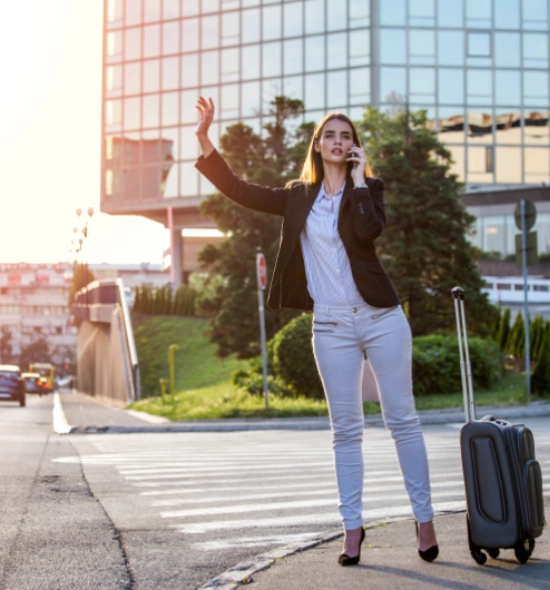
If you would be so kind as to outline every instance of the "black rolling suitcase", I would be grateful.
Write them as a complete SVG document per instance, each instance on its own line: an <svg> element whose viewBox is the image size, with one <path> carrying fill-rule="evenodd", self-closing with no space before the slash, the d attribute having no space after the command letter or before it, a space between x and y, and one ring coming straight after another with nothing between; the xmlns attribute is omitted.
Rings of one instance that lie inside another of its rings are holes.
<svg viewBox="0 0 550 590"><path fill-rule="evenodd" d="M540 466L535 457L535 446L532 432L522 424L513 424L488 416L476 422L464 307L464 289L456 286L452 291L456 316L466 422L460 433L461 455L466 499L469 549L474 560L481 565L488 559L483 549L493 558L497 559L500 549L513 549L519 562L526 563L535 548L535 539L542 534L545 524L542 478Z"/></svg>

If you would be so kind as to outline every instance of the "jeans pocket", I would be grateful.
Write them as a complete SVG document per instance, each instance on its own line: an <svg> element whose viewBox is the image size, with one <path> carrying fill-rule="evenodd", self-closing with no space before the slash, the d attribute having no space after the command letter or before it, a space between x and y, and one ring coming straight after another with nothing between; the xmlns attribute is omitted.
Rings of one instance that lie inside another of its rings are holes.
<svg viewBox="0 0 550 590"><path fill-rule="evenodd" d="M387 315L400 307L399 305L388 308L385 308L381 309L378 313L373 315L371 319L375 320L379 319Z"/></svg>
<svg viewBox="0 0 550 590"><path fill-rule="evenodd" d="M336 326L337 326L337 322L333 320L330 316L322 316L317 318L314 316L312 328L313 333L333 333Z"/></svg>

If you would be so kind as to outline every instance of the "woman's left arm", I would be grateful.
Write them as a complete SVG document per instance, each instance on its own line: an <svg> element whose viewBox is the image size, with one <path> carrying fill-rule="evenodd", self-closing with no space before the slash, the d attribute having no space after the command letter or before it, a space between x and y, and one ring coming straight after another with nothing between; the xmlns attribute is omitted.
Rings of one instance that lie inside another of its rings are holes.
<svg viewBox="0 0 550 590"><path fill-rule="evenodd" d="M382 180L378 178L368 178L366 183L352 188L351 202L354 232L360 242L371 242L380 236L385 226L386 220L385 212L384 185Z"/></svg>

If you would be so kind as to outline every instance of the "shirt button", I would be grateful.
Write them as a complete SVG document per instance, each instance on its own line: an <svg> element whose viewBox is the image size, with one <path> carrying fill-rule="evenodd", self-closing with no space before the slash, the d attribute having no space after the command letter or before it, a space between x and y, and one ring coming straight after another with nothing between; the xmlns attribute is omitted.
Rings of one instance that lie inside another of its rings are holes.
<svg viewBox="0 0 550 590"><path fill-rule="evenodd" d="M357 308L354 307L352 310L353 313L356 313L357 312Z"/></svg>

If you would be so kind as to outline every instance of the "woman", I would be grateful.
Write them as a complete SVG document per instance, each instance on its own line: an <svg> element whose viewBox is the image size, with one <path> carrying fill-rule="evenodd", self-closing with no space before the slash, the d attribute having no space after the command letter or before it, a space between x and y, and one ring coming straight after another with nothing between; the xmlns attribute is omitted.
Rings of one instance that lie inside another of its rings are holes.
<svg viewBox="0 0 550 590"><path fill-rule="evenodd" d="M343 551L338 560L342 566L358 564L365 534L362 525L362 498L363 476L362 436L364 425L361 395L363 359L368 357L377 380L384 420L392 434L415 518L419 554L426 562L437 558L438 550L433 524L427 455L412 393L411 358L412 342L410 329L394 287L377 257L373 242L381 233L385 225L384 186L380 179L373 178L352 120L341 114L329 112L316 127L307 154L300 181L275 189L245 183L234 175L207 137L215 112L213 100L200 97L196 104L201 116L196 131L202 154L196 165L197 169L225 195L246 208L284 217L281 241L267 304L273 309L284 307L313 311L313 346L330 413L341 514L345 531Z"/></svg>

